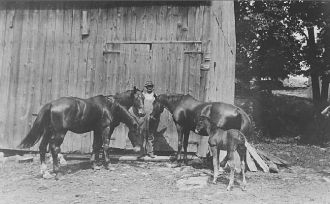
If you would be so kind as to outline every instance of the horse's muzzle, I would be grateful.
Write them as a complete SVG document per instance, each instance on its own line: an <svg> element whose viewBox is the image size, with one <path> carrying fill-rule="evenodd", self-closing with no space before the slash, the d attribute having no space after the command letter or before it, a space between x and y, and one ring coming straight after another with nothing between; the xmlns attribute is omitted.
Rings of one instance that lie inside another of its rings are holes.
<svg viewBox="0 0 330 204"><path fill-rule="evenodd" d="M141 151L141 147L139 146L135 146L133 149L134 152L140 152Z"/></svg>
<svg viewBox="0 0 330 204"><path fill-rule="evenodd" d="M138 112L139 117L143 117L147 114L141 109L139 109Z"/></svg>

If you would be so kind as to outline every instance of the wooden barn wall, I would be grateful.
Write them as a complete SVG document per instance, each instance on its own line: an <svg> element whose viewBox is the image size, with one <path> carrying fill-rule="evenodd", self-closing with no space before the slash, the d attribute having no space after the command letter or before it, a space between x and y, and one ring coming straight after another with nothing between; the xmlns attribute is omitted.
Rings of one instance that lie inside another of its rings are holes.
<svg viewBox="0 0 330 204"><path fill-rule="evenodd" d="M109 3L45 3L1 4L0 11L0 90L1 95L0 106L0 148L15 148L30 129L37 113L43 105L50 101L63 96L75 96L85 98L99 94L112 94L129 89L135 84L142 89L145 79L151 79L156 83L156 93L189 93L202 100L213 100L212 94L220 91L208 92L201 84L202 73L200 69L204 59L200 52L209 52L210 26L211 6L207 3L196 2L191 4L151 3L134 3L133 5ZM161 116L162 121L156 138L155 148L159 150L177 150L177 133L171 117L167 112ZM61 151L72 151L91 152L92 133L80 134L67 133ZM122 148L129 145L126 128L122 125L115 130L111 144L112 146ZM215 73L228 83L216 82L216 86L226 84L231 87L221 88L223 92L215 99L222 99L231 100L232 79ZM203 42L201 43L178 43L144 44L135 43L113 44L113 42L132 42L134 41L176 41ZM217 51L220 56L221 51L226 51L222 59L228 57L224 70L231 76L233 70L229 70L231 57L226 48ZM193 134L190 140L190 151L195 151L201 148L197 145L202 138ZM226 24L222 28L226 32L232 28ZM213 85L205 82L207 88L211 90ZM223 46L220 38L217 45ZM223 63L219 58L217 66ZM222 11L222 19L226 11ZM85 31L89 35L81 35ZM37 149L37 145L32 149Z"/></svg>
<svg viewBox="0 0 330 204"><path fill-rule="evenodd" d="M211 20L210 18L211 33L210 37L211 43L211 57L212 61L208 75L207 86L207 92L206 101L223 101L227 103L234 103L235 75L236 49L235 20L233 12L234 12L234 1L214 1L211 8Z"/></svg>

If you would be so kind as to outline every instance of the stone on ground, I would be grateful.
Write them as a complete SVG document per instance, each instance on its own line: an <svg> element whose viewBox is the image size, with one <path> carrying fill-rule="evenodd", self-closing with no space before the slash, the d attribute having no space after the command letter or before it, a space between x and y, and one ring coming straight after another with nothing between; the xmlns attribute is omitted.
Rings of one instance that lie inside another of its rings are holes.
<svg viewBox="0 0 330 204"><path fill-rule="evenodd" d="M192 177L181 179L177 181L177 186L180 191L191 190L191 189L202 188L208 185L208 181L209 177L207 176L201 176L199 177Z"/></svg>

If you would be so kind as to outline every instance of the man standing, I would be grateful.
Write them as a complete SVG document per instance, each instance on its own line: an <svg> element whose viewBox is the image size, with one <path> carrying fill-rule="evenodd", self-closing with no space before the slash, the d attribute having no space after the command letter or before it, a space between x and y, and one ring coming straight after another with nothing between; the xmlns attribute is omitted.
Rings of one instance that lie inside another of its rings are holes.
<svg viewBox="0 0 330 204"><path fill-rule="evenodd" d="M145 136L145 152L149 157L154 158L153 145L154 138L153 134L154 133L150 131L150 126L149 128L150 122L150 114L152 113L153 109L153 101L155 100L154 85L152 81L146 81L145 86L146 91L143 91L144 97L144 106L146 115L143 119L143 125L142 132Z"/></svg>

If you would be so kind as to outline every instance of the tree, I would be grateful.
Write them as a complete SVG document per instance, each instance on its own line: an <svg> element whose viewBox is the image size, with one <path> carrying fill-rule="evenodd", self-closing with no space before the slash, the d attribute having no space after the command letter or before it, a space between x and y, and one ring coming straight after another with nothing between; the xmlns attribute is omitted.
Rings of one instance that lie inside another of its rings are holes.
<svg viewBox="0 0 330 204"><path fill-rule="evenodd" d="M311 77L312 81L313 99L317 106L327 100L330 77L329 64L330 60L329 23L330 10L328 2L294 1L256 1L252 2L248 1L240 1L235 3L235 10L237 30L237 77L241 78L243 74L248 73L249 77L245 77L245 81L252 78L269 78L273 80L286 78L290 74L304 74ZM307 70L301 70L301 64L306 64ZM315 36L315 30L320 30L320 36ZM320 87L319 77L322 76L322 86Z"/></svg>
<svg viewBox="0 0 330 204"><path fill-rule="evenodd" d="M299 63L301 60L301 45L295 37L291 28L287 26L288 6L286 2L269 2L257 1L253 2L247 1L238 1L235 6L236 17L237 53L237 65L236 69L238 78L240 79L245 75L243 81L249 80L254 77L258 79L265 78L269 78L273 80L284 79L290 74L300 72L300 67ZM249 73L248 77L245 76Z"/></svg>
<svg viewBox="0 0 330 204"><path fill-rule="evenodd" d="M316 42L317 39L315 35L315 28L322 29L324 21L323 16L322 8L324 3L320 2L305 1L291 1L290 4L288 16L289 20L289 25L294 25L295 31L303 36L303 42L306 42L306 46L303 47L304 59L309 66L309 68L306 73L311 77L313 97L313 101L318 105L321 101L321 90L319 78L322 74L321 51L317 48L319 47Z"/></svg>

